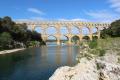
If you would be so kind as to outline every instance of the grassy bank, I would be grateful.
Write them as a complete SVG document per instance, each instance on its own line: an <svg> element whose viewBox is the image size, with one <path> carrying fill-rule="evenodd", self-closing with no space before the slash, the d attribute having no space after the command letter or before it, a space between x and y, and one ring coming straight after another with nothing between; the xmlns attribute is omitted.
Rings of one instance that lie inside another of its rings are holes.
<svg viewBox="0 0 120 80"><path fill-rule="evenodd" d="M80 43L82 44L81 47L85 45L83 44L87 44L89 47L87 51L89 53L88 55L87 53L87 56L91 56L89 54L93 54L92 55L100 57L100 56L104 56L107 52L108 50L117 51L118 51L119 54L120 52L120 37L116 37L118 38L112 38L100 39L87 42L83 43L85 42ZM83 49L83 48L82 47L82 49Z"/></svg>

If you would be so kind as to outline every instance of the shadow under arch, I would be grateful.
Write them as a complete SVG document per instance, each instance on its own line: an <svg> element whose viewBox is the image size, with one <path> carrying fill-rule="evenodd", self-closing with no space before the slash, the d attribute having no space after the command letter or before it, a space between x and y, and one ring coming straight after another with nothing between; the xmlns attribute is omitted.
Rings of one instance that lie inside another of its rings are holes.
<svg viewBox="0 0 120 80"><path fill-rule="evenodd" d="M97 40L98 38L98 36L92 36L92 40Z"/></svg>
<svg viewBox="0 0 120 80"><path fill-rule="evenodd" d="M88 36L83 36L82 39L82 41L90 41L90 37Z"/></svg>
<svg viewBox="0 0 120 80"><path fill-rule="evenodd" d="M80 43L80 39L79 36L75 35L71 37L71 40L72 44L79 44Z"/></svg>

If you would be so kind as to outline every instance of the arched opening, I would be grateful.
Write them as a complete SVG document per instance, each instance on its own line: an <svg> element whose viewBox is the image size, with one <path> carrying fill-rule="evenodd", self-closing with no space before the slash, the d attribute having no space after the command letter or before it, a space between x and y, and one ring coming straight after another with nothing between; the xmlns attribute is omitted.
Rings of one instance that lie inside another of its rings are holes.
<svg viewBox="0 0 120 80"><path fill-rule="evenodd" d="M67 36L63 35L60 37L60 43L63 45L67 44L67 43L69 39Z"/></svg>
<svg viewBox="0 0 120 80"><path fill-rule="evenodd" d="M83 27L82 30L82 34L84 35L88 35L90 32L88 27Z"/></svg>
<svg viewBox="0 0 120 80"><path fill-rule="evenodd" d="M97 40L98 38L98 36L92 36L92 40Z"/></svg>
<svg viewBox="0 0 120 80"><path fill-rule="evenodd" d="M80 34L80 30L77 26L73 26L71 29L71 33L77 35L75 34Z"/></svg>
<svg viewBox="0 0 120 80"><path fill-rule="evenodd" d="M65 27L61 27L60 29L60 33L63 34L68 34L69 33L67 27L63 26Z"/></svg>
<svg viewBox="0 0 120 80"><path fill-rule="evenodd" d="M35 31L42 34L43 32L42 33L42 28L40 26L36 26L35 29Z"/></svg>
<svg viewBox="0 0 120 80"><path fill-rule="evenodd" d="M90 37L89 36L85 36L81 39L84 41L90 41Z"/></svg>
<svg viewBox="0 0 120 80"><path fill-rule="evenodd" d="M46 33L50 35L52 34L56 34L57 32L56 28L52 26L53 27L49 27L46 29Z"/></svg>
<svg viewBox="0 0 120 80"><path fill-rule="evenodd" d="M74 44L79 44L80 40L79 37L75 35L75 37L74 35L71 39L71 42Z"/></svg>
<svg viewBox="0 0 120 80"><path fill-rule="evenodd" d="M92 34L97 34L98 33L98 29L99 28L95 27L93 28L92 29Z"/></svg>
<svg viewBox="0 0 120 80"><path fill-rule="evenodd" d="M57 38L55 36L51 35L50 34L47 38L46 43L47 45L52 46L57 45Z"/></svg>

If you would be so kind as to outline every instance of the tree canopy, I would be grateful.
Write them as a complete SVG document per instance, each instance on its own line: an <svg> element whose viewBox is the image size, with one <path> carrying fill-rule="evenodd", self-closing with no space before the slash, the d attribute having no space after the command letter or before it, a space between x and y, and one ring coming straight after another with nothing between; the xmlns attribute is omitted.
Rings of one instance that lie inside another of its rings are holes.
<svg viewBox="0 0 120 80"><path fill-rule="evenodd" d="M25 23L23 24L17 24L13 21L12 20L10 17L7 16L3 18L0 18L0 48L4 49L6 47L10 48L11 45L12 48L16 47L14 46L19 44L20 46L21 44L25 46L25 47L29 46L30 42L31 42L35 41L36 43L36 41L39 42L40 46L43 42L44 43L41 37L41 34L36 32L37 31L32 31L27 29L27 25Z"/></svg>
<svg viewBox="0 0 120 80"><path fill-rule="evenodd" d="M110 26L109 27L109 28L105 29L104 28L101 32L101 37L104 38L109 37L107 36L114 37L120 37L120 20L115 20L117 21L112 22Z"/></svg>

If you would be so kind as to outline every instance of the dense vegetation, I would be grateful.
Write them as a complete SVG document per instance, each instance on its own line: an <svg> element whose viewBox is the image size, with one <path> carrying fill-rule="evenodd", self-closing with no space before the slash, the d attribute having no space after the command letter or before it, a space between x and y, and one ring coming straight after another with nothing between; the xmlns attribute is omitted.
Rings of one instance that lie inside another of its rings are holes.
<svg viewBox="0 0 120 80"><path fill-rule="evenodd" d="M0 18L0 50L9 49L24 47L35 46L39 46L43 44L44 44L44 43L41 37L41 34L40 34L35 31L31 31L27 29L27 25L25 23L23 24L17 24L13 21L12 20L10 17L3 17L5 18Z"/></svg>
<svg viewBox="0 0 120 80"><path fill-rule="evenodd" d="M110 26L108 27L110 28L104 29L101 31L101 38L114 37L120 37L120 20L116 20L115 22L112 22Z"/></svg>
<svg viewBox="0 0 120 80"><path fill-rule="evenodd" d="M106 52L106 50L110 50L108 49L112 50L110 49L114 50L118 50L120 46L120 20L116 20L116 21L111 23L109 27L110 28L108 28L101 30L101 39L96 40L94 39L91 41L87 42L90 48L91 50L92 48L91 52L92 54L100 56L104 56Z"/></svg>

